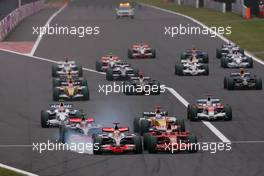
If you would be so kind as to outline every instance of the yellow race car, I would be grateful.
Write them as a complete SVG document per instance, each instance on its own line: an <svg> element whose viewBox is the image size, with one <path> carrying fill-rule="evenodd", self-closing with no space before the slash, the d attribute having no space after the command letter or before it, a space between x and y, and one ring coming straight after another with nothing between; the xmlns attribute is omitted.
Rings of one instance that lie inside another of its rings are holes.
<svg viewBox="0 0 264 176"><path fill-rule="evenodd" d="M53 92L53 100L55 101L59 101L60 99L67 100L88 100L90 99L88 87L86 86L84 86L76 85L73 80L69 80L67 84L68 85L62 86L54 87Z"/></svg>

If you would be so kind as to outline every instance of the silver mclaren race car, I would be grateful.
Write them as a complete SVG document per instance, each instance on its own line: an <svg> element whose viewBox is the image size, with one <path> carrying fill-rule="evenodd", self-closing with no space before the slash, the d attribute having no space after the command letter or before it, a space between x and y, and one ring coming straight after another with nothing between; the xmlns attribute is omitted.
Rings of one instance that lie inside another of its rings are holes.
<svg viewBox="0 0 264 176"><path fill-rule="evenodd" d="M227 77L224 78L224 88L229 90L240 89L252 89L261 90L262 88L262 79L259 77L248 72L244 72L243 68L241 71L240 69L240 73L232 73Z"/></svg>
<svg viewBox="0 0 264 176"><path fill-rule="evenodd" d="M151 48L148 44L142 43L138 43L140 44L136 44L132 45L132 47L128 49L128 58L132 59L137 58L143 59L148 58L156 58L156 50Z"/></svg>
<svg viewBox="0 0 264 176"><path fill-rule="evenodd" d="M73 105L69 104L59 103L61 104L51 104L49 108L49 109L41 111L41 126L44 128L53 127L57 127L62 124L67 124L69 119L70 118L74 118L80 116L81 112L82 111L73 108Z"/></svg>
<svg viewBox="0 0 264 176"><path fill-rule="evenodd" d="M65 59L65 61L60 61L56 64L58 65L53 65L52 68L52 77L59 77L61 75L65 75L69 72L71 72L71 74L76 75L80 77L82 77L83 73L82 66L76 65L75 61L68 61L68 59Z"/></svg>
<svg viewBox="0 0 264 176"><path fill-rule="evenodd" d="M135 134L130 134L129 132L129 128L127 127L119 127L118 124L120 123L113 123L116 125L113 127L106 127L102 128L103 134L100 134L94 138L94 154L101 154L106 152L115 153L121 153L132 152L136 154L138 154L142 153L142 145L141 138Z"/></svg>
<svg viewBox="0 0 264 176"><path fill-rule="evenodd" d="M138 70L131 67L131 65L125 62L122 62L114 64L112 68L108 68L106 71L106 80L110 81L114 81L114 80L118 81L123 80L127 80L131 78L132 77L138 76L139 72Z"/></svg>
<svg viewBox="0 0 264 176"><path fill-rule="evenodd" d="M247 56L240 53L235 53L231 54L227 54L227 55L222 57L221 60L221 67L226 68L253 68L253 60L252 58Z"/></svg>

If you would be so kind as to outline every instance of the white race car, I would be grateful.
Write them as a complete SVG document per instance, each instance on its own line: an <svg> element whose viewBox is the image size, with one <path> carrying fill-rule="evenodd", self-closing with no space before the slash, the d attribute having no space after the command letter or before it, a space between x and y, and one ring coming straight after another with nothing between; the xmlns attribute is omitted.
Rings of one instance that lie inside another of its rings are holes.
<svg viewBox="0 0 264 176"><path fill-rule="evenodd" d="M82 77L83 73L82 68L82 66L80 66L76 65L75 61L68 61L68 59L65 59L65 61L61 61L57 62L57 65L53 65L52 68L52 76L55 77L59 77L61 75L67 75L69 71L70 72L74 75L79 75L77 76Z"/></svg>
<svg viewBox="0 0 264 176"><path fill-rule="evenodd" d="M216 52L216 57L219 58L220 58L227 55L228 54L232 54L238 52L244 55L244 49L240 48L240 47L233 43L226 43L228 44L223 44L221 49L218 49L217 47Z"/></svg>
<svg viewBox="0 0 264 176"><path fill-rule="evenodd" d="M183 75L189 75L193 76L198 75L209 75L209 69L208 64L205 64L200 62L196 59L195 58L191 58L186 60L181 60L181 64L176 64L175 67L175 74L178 75L182 76Z"/></svg>
<svg viewBox="0 0 264 176"><path fill-rule="evenodd" d="M252 58L247 56L240 53L235 53L231 54L227 54L227 55L222 57L221 60L221 67L226 68L253 68L253 60Z"/></svg>
<svg viewBox="0 0 264 176"><path fill-rule="evenodd" d="M80 115L81 113L81 111L76 109L73 109L73 107L71 104L67 104L61 103L59 104L51 104L49 109L41 111L41 126L44 128L52 127L56 127L62 124L62 123L64 124L68 123L68 119L71 117L75 117Z"/></svg>

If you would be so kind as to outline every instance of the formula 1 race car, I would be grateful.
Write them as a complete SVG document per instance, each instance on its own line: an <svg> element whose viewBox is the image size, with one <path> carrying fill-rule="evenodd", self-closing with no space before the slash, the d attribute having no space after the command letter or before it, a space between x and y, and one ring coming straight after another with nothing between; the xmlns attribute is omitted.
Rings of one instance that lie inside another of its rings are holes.
<svg viewBox="0 0 264 176"><path fill-rule="evenodd" d="M110 81L119 80L127 80L131 78L139 75L139 71L138 70L131 67L131 65L125 62L122 62L114 64L112 68L108 68L106 71L106 80Z"/></svg>
<svg viewBox="0 0 264 176"><path fill-rule="evenodd" d="M118 7L116 9L116 17L117 19L121 17L131 17L129 18L133 19L135 14L134 9L129 2L125 3L120 3Z"/></svg>
<svg viewBox="0 0 264 176"><path fill-rule="evenodd" d="M229 77L225 77L224 80L224 88L229 90L240 89L252 89L261 90L262 88L262 79L259 77L248 72L246 74L243 69L242 71L241 69L240 73L231 73Z"/></svg>
<svg viewBox="0 0 264 176"><path fill-rule="evenodd" d="M140 136L138 136L134 134L129 134L129 128L127 127L119 127L118 124L120 123L113 123L116 125L113 127L107 127L102 128L103 134L100 134L94 138L94 154L101 154L105 152L117 153L132 152L136 154L138 154L142 153L142 145Z"/></svg>
<svg viewBox="0 0 264 176"><path fill-rule="evenodd" d="M69 73L65 75L61 75L57 78L53 78L53 87L63 86L67 85L70 80L73 80L75 86L76 85L89 87L88 86L87 80L81 77L76 76L71 74L71 72L69 72Z"/></svg>
<svg viewBox="0 0 264 176"><path fill-rule="evenodd" d="M253 68L253 59L250 57L243 55L240 53L236 53L232 54L227 54L227 55L222 57L221 60L221 67L226 68Z"/></svg>
<svg viewBox="0 0 264 176"><path fill-rule="evenodd" d="M139 118L138 117L134 119L134 132L142 135L152 130L164 130L164 128L166 129L167 124L174 125L175 128L173 129L183 132L185 131L185 124L183 120L172 116L168 116L168 112L166 111L161 112L160 107L156 107L155 111L153 112L143 112L143 116Z"/></svg>
<svg viewBox="0 0 264 176"><path fill-rule="evenodd" d="M174 129L172 125L169 124L166 130L160 131L162 130L154 130L148 133L145 133L143 137L144 145L144 149L147 149L149 153L166 152L174 153L176 152L187 151L191 153L197 152L198 150L197 142L197 137L193 135L188 131L182 132L179 131Z"/></svg>
<svg viewBox="0 0 264 176"><path fill-rule="evenodd" d="M238 53L242 53L240 54L244 55L244 49L243 49L232 43L226 43L228 44L223 44L221 49L216 49L216 58L220 58L225 56L229 54Z"/></svg>
<svg viewBox="0 0 264 176"><path fill-rule="evenodd" d="M76 75L80 77L84 76L83 75L83 73L82 66L80 66L76 65L75 61L68 61L68 59L65 59L65 61L61 61L57 62L59 64L55 65L52 65L52 77L59 77L61 75L66 75L70 70L71 74Z"/></svg>
<svg viewBox="0 0 264 176"><path fill-rule="evenodd" d="M132 58L130 59L137 58L156 58L156 50L151 48L150 47L148 44L141 43L143 44L136 44L131 47L133 48L128 49L128 58Z"/></svg>
<svg viewBox="0 0 264 176"><path fill-rule="evenodd" d="M197 100L197 104L193 105L188 105L187 112L187 118L192 121L194 121L200 119L212 120L221 119L228 121L232 120L232 109L230 105L225 105L220 102L220 99L214 99L210 96L212 95L208 95L207 99L199 99Z"/></svg>
<svg viewBox="0 0 264 176"><path fill-rule="evenodd" d="M149 77L145 77L141 74L140 73L139 77L132 77L128 80L123 83L123 91L125 95L159 95L161 92L161 86L159 82L155 80L153 80Z"/></svg>
<svg viewBox="0 0 264 176"><path fill-rule="evenodd" d="M115 63L121 62L120 58L117 56L110 54L102 57L101 58L99 61L96 61L96 71L101 72L105 72L108 68L112 68Z"/></svg>
<svg viewBox="0 0 264 176"><path fill-rule="evenodd" d="M180 76L187 75L195 76L198 75L209 75L209 69L208 64L200 63L198 61L194 56L193 58L181 61L181 64L176 64L175 67L175 74Z"/></svg>
<svg viewBox="0 0 264 176"><path fill-rule="evenodd" d="M73 105L69 104L59 103L61 104L51 104L49 109L41 111L41 124L42 128L55 127L59 126L59 125L68 123L68 119L70 118L74 118L80 116L81 112L80 110L74 109L73 110Z"/></svg>
<svg viewBox="0 0 264 176"><path fill-rule="evenodd" d="M61 86L55 87L53 89L53 100L56 101L61 100L59 99L70 100L89 100L90 98L88 87L84 86L75 85L74 81L72 80L70 80L65 86Z"/></svg>
<svg viewBox="0 0 264 176"><path fill-rule="evenodd" d="M68 123L60 125L59 128L59 141L63 143L65 143L70 136L78 136L80 137L85 136L89 137L94 138L96 135L101 134L101 126L99 125L94 125L94 120L93 118L85 117L84 113L83 115L82 113L82 117L78 117L70 118L68 119Z"/></svg>
<svg viewBox="0 0 264 176"><path fill-rule="evenodd" d="M189 50L184 51L186 52L181 53L181 60L185 60L191 57L196 57L200 63L207 63L209 62L209 58L208 53L196 48L193 48Z"/></svg>

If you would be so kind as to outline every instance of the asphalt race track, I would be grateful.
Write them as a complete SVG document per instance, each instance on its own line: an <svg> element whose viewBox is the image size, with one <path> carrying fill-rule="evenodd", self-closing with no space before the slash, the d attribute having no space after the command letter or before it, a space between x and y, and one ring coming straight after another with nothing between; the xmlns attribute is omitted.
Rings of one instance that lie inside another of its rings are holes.
<svg viewBox="0 0 264 176"><path fill-rule="evenodd" d="M53 151L40 154L36 151L32 151L31 143L53 141L57 139L58 132L57 128L49 129L42 129L40 125L40 110L47 108L52 101L51 68L52 63L0 50L0 86L0 109L2 116L0 120L0 163L5 164L34 173L45 176L121 176L125 175L148 176L181 175L194 176L220 176L224 175L233 176L258 176L264 174L264 155L263 151L264 143L263 119L264 115L263 106L264 92L255 90L245 91L228 91L223 89L223 78L233 70L220 68L220 61L215 58L215 49L221 46L223 42L219 39L208 36L195 35L172 38L164 35L164 26L188 25L197 25L183 17L146 7L137 6L135 19L115 19L114 8L117 4L118 0L74 0L50 23L65 26L100 26L100 35L81 37L60 35L44 36L35 52L35 56L60 61L66 56L75 60L86 68L95 69L95 62L102 56L111 52L123 58L148 75L175 90L190 103L194 103L197 98L204 97L207 93L211 93L233 107L233 121L223 121L211 122L220 132L232 142L232 151L219 151L214 154L204 151L192 154L186 153L172 154L149 154L145 152L140 155L107 155L99 156L80 154L68 151ZM105 79L105 75L92 72L85 71L84 76L88 81L91 96L91 100L86 102L73 102L75 106L83 109L100 124L109 125L114 121L118 121L122 124L132 126L133 118L140 115L144 111L150 111L158 104L172 115L186 119L186 125L188 130L195 134L200 142L222 142L215 134L201 122L189 122L186 118L186 107L168 91L158 96L125 96L121 94L111 94L107 96L99 92L98 85L109 84ZM193 46L208 51L210 59L209 64L210 76L186 77L181 77L174 75L174 66L181 52ZM133 44L138 42L148 42L157 52L157 59L137 60L127 60L127 49ZM28 31L32 25L40 25L38 18L44 23L52 15L51 10L41 11L44 16L37 14L31 17L35 19L36 24L25 21L7 38L14 40L23 38L33 39ZM264 73L263 65L254 62L254 67L251 71L256 74L263 77ZM18 148L12 145L23 145Z"/></svg>

